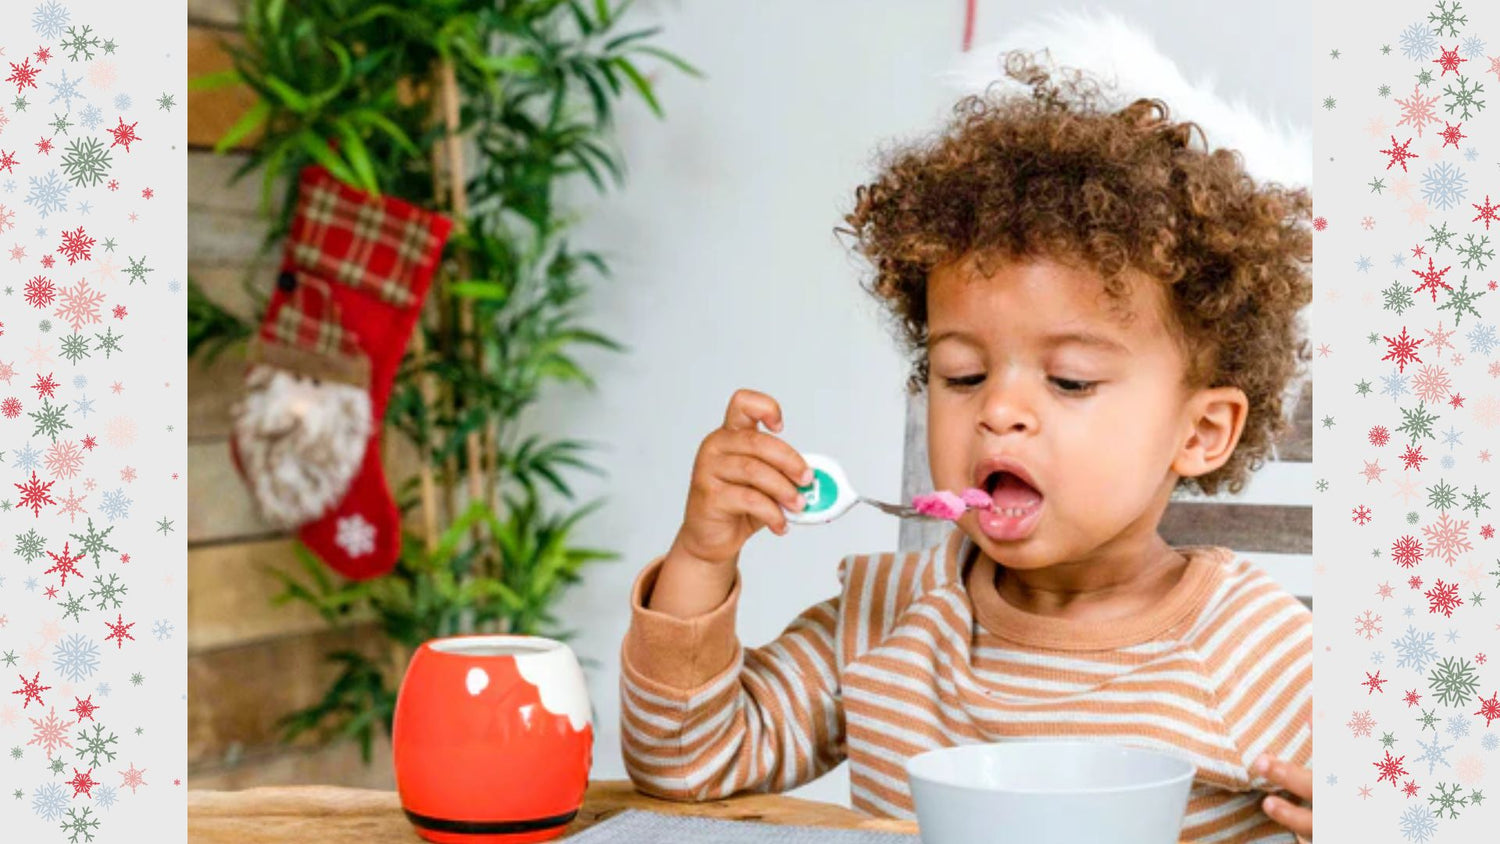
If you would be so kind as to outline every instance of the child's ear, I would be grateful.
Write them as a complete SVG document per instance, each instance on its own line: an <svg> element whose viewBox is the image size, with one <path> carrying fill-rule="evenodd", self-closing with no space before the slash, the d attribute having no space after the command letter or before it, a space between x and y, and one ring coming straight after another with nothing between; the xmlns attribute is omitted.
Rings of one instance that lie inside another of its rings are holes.
<svg viewBox="0 0 1500 844"><path fill-rule="evenodd" d="M1191 427L1172 465L1172 470L1182 477L1198 477L1213 471L1227 462L1243 431L1248 411L1248 398L1241 389L1234 387L1218 387L1199 390L1189 400L1185 410L1186 420Z"/></svg>

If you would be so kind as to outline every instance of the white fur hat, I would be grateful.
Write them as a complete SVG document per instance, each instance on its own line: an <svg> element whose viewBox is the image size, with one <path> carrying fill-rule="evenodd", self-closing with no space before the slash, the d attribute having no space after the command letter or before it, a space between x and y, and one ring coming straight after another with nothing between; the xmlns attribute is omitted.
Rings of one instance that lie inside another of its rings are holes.
<svg viewBox="0 0 1500 844"><path fill-rule="evenodd" d="M1203 129L1211 148L1226 147L1240 152L1247 171L1259 182L1274 182L1291 187L1311 187L1313 170L1311 135L1306 129L1286 126L1259 115L1244 102L1228 103L1217 95L1208 79L1195 84L1186 79L1173 61L1160 52L1146 33L1113 13L1059 12L1009 29L1005 36L965 54L943 78L964 94L981 93L994 83L1018 86L1003 71L1004 54L1012 50L1047 51L1055 65L1084 71L1112 88L1100 93L1115 108L1140 98L1158 98L1166 103L1174 120L1195 122Z"/></svg>

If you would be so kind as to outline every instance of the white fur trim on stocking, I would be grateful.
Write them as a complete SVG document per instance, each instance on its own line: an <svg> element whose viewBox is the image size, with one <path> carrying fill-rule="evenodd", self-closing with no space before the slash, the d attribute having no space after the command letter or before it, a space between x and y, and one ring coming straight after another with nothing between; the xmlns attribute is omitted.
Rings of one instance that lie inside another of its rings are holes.
<svg viewBox="0 0 1500 844"><path fill-rule="evenodd" d="M341 499L349 487L363 459L372 428L370 396L365 389L336 381L318 381L273 366L255 365L246 376L246 394L232 409L235 444L244 475L264 520L281 528L295 527L318 518Z"/></svg>

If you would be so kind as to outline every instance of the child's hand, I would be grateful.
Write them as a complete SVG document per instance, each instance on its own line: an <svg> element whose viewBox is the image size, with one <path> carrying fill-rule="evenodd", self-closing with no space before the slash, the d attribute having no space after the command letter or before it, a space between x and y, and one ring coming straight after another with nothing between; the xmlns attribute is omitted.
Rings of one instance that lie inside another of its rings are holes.
<svg viewBox="0 0 1500 844"><path fill-rule="evenodd" d="M1263 801L1263 809L1270 818L1288 829L1304 841L1311 841L1313 824L1311 804L1313 786L1311 770L1273 758L1267 754L1262 754L1257 760L1253 769L1254 774L1265 778L1301 800L1304 806L1277 795L1267 795Z"/></svg>
<svg viewBox="0 0 1500 844"><path fill-rule="evenodd" d="M705 437L696 457L684 519L676 544L678 549L696 559L713 563L733 563L747 539L763 526L782 536L788 528L782 508L797 510L803 506L797 487L812 482L812 472L801 456L781 439L757 429L759 424L779 433L783 426L779 405L770 396L742 388L730 399L723 426Z"/></svg>

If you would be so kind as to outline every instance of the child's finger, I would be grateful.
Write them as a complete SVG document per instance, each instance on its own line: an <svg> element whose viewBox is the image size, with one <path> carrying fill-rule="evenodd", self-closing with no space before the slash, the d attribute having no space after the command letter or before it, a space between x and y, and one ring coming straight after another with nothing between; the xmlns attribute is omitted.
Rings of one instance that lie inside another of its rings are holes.
<svg viewBox="0 0 1500 844"><path fill-rule="evenodd" d="M1263 809L1270 818L1300 837L1310 840L1313 830L1313 816L1310 808L1294 804L1278 796L1267 796L1263 801Z"/></svg>
<svg viewBox="0 0 1500 844"><path fill-rule="evenodd" d="M783 425L781 410L778 403L770 396L753 390L741 389L732 396L726 411L724 427L731 430L755 429L757 423L764 424L769 430L780 431Z"/></svg>
<svg viewBox="0 0 1500 844"><path fill-rule="evenodd" d="M749 487L759 491L789 509L795 509L799 495L797 488L781 471L756 456L741 454L730 454L715 463L716 477L726 484Z"/></svg>
<svg viewBox="0 0 1500 844"><path fill-rule="evenodd" d="M773 499L750 487L737 485L728 487L724 491L728 511L733 514L743 515L769 528L778 535L785 534L787 527L787 521L781 508Z"/></svg>
<svg viewBox="0 0 1500 844"><path fill-rule="evenodd" d="M1296 796L1304 800L1311 800L1313 795L1313 775L1310 769L1274 758L1263 753L1256 763L1255 772Z"/></svg>
<svg viewBox="0 0 1500 844"><path fill-rule="evenodd" d="M805 485L812 482L812 472L806 461L794 448L776 436L752 429L727 433L722 447L725 453L747 455L757 458L778 470L796 485Z"/></svg>

